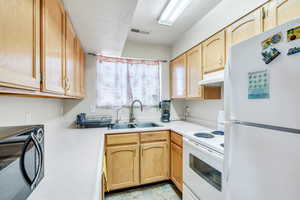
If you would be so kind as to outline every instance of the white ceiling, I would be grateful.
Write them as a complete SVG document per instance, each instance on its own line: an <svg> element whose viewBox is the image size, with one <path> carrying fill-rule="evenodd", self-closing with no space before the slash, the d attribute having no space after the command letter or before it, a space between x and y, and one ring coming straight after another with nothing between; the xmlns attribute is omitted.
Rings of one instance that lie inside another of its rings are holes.
<svg viewBox="0 0 300 200"><path fill-rule="evenodd" d="M168 1L169 0L139 0L133 19L131 27L151 32L149 35L144 35L130 32L128 38L129 40L138 41L145 43L149 43L171 45L177 39L194 24L203 17L214 7L222 0L193 0L191 4L185 9L183 13L176 21L171 27L157 24L157 20Z"/></svg>
<svg viewBox="0 0 300 200"><path fill-rule="evenodd" d="M84 49L88 52L95 52L108 55L120 56L126 41L134 13L138 0L62 0L74 26L76 32L82 43Z"/></svg>
<svg viewBox="0 0 300 200"><path fill-rule="evenodd" d="M189 29L192 25L209 12L212 8L218 4L221 0L194 0L191 4L177 20L174 25L170 27L157 24L157 19L168 1L169 0L62 0L69 15L79 38L86 52L95 52L103 55L120 56L124 47L126 40L131 40L146 43L170 45L184 32ZM151 32L149 35L142 35L130 32L130 28L135 28Z"/></svg>

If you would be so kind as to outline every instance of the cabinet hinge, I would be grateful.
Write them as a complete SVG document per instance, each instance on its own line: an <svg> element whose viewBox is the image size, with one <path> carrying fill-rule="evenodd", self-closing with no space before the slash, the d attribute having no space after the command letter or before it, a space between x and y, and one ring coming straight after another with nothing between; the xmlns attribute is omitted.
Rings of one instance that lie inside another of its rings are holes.
<svg viewBox="0 0 300 200"><path fill-rule="evenodd" d="M266 8L263 7L262 10L262 18L263 20L267 18L267 13Z"/></svg>
<svg viewBox="0 0 300 200"><path fill-rule="evenodd" d="M40 73L40 84L43 84L43 73Z"/></svg>

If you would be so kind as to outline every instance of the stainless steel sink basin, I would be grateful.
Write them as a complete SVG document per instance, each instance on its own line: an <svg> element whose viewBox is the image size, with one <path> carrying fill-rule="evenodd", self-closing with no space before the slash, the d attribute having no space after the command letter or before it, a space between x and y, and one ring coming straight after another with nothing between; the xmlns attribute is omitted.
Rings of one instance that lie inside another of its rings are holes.
<svg viewBox="0 0 300 200"><path fill-rule="evenodd" d="M135 124L123 123L119 123L121 124L113 124L109 126L109 129L127 129L136 128Z"/></svg>
<svg viewBox="0 0 300 200"><path fill-rule="evenodd" d="M136 126L138 128L146 128L157 127L161 127L161 126L155 123L151 122L148 122L144 123L137 123Z"/></svg>
<svg viewBox="0 0 300 200"><path fill-rule="evenodd" d="M113 124L108 127L110 129L124 129L141 128L146 128L157 127L161 127L161 126L155 123L151 122L147 122L143 123L134 123L136 124L129 123L125 123Z"/></svg>

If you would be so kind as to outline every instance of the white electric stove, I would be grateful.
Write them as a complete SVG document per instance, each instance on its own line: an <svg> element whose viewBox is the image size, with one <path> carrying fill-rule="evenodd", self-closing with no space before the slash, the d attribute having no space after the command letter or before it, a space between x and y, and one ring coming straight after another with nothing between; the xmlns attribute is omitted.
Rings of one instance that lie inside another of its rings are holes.
<svg viewBox="0 0 300 200"><path fill-rule="evenodd" d="M203 130L200 132L196 132L189 137L183 139L183 180L184 184L183 195L183 200L222 200L224 196L223 189L223 172L224 150L224 126L222 118L218 117L218 130L210 130L212 129Z"/></svg>

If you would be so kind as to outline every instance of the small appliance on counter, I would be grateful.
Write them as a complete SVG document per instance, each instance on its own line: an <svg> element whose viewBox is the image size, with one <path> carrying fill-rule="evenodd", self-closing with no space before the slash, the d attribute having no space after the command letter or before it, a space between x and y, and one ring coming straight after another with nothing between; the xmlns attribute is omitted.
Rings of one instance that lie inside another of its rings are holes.
<svg viewBox="0 0 300 200"><path fill-rule="evenodd" d="M30 194L34 191L44 176L44 125L33 125L31 126L22 126L0 127L0 200L26 200Z"/></svg>
<svg viewBox="0 0 300 200"><path fill-rule="evenodd" d="M170 122L170 112L171 100L164 100L160 102L159 107L161 111L161 122Z"/></svg>
<svg viewBox="0 0 300 200"><path fill-rule="evenodd" d="M112 122L112 116L106 115L89 115L88 117L86 113L80 113L79 115L78 113L76 120L76 124L78 128L93 128L104 127L108 127Z"/></svg>

